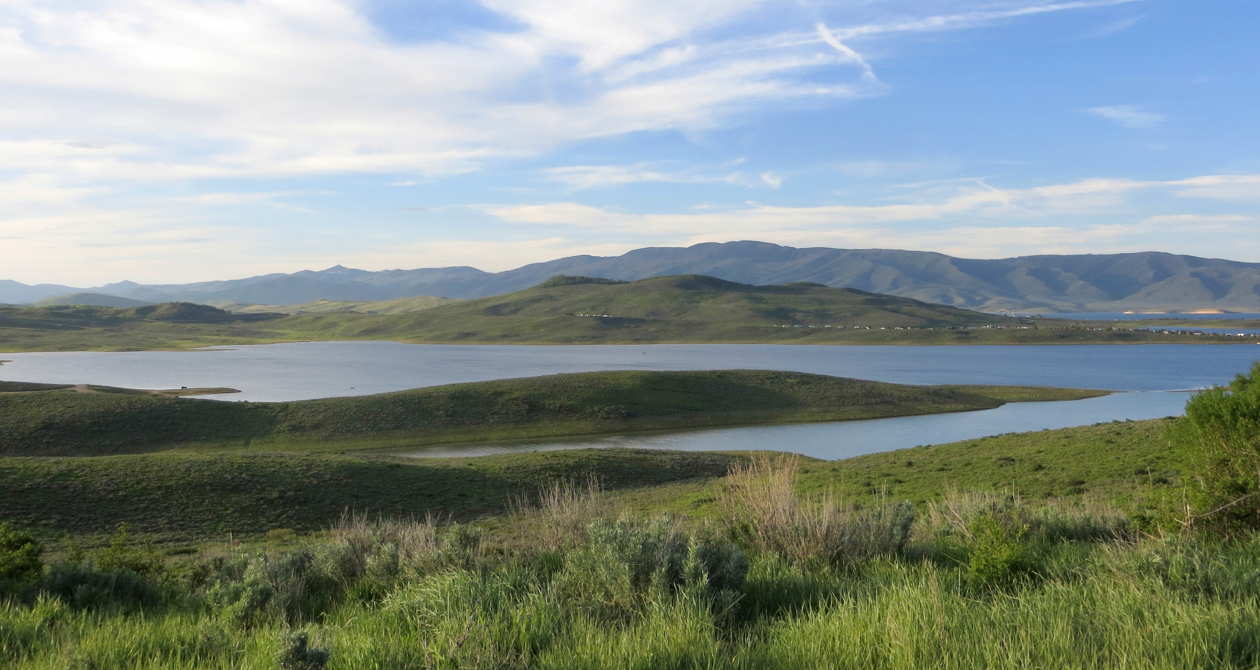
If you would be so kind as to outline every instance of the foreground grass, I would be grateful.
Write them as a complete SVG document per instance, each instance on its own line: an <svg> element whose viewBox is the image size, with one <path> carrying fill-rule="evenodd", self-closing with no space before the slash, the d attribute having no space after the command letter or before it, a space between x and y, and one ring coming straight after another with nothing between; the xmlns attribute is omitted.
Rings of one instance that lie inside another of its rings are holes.
<svg viewBox="0 0 1260 670"><path fill-rule="evenodd" d="M228 403L104 389L85 394L85 388L32 390L19 383L17 392L0 393L0 455L44 456L125 453L190 444L307 451L421 446L431 444L755 424L845 420L986 409L1010 400L1083 398L1104 394L1098 391L1015 387L938 387L908 386L791 372L725 370L693 372L597 372L459 384L377 395L278 403Z"/></svg>
<svg viewBox="0 0 1260 670"><path fill-rule="evenodd" d="M95 668L296 670L474 668L916 669L921 668L1255 668L1260 658L1260 537L1225 545L1194 538L1135 539L1114 516L1083 516L1055 508L988 504L966 507L952 521L926 514L914 519L902 541L869 550L844 539L846 528L867 527L873 517L862 511L840 512L830 541L809 524L758 519L760 525L814 538L793 556L739 539L739 519L725 518L703 526L673 518L650 522L594 518L554 537L549 545L504 550L467 526L351 522L319 540L265 553L236 551L160 567L125 545L49 568L42 583L0 600L0 664L14 669ZM556 525L591 511L598 494L520 512L510 522L536 517ZM766 489L786 510L809 501L791 502Z"/></svg>

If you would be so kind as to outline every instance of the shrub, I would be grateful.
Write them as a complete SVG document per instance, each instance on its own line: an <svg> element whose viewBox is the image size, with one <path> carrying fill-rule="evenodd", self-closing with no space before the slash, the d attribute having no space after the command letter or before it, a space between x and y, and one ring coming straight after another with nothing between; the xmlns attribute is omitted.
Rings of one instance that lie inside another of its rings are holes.
<svg viewBox="0 0 1260 670"><path fill-rule="evenodd" d="M128 569L102 570L89 563L66 563L51 565L45 579L45 589L73 607L79 609L120 608L124 610L134 610L160 603L163 599L162 590L145 576Z"/></svg>
<svg viewBox="0 0 1260 670"><path fill-rule="evenodd" d="M325 650L314 648L308 646L308 635L304 632L300 632L289 635L286 640L279 657L279 670L322 670L326 665L330 654Z"/></svg>
<svg viewBox="0 0 1260 670"><path fill-rule="evenodd" d="M1187 404L1185 417L1174 424L1173 439L1193 449L1195 461L1181 521L1184 528L1204 530L1226 537L1235 537L1246 531L1260 529L1260 363L1256 363L1248 375L1239 375L1227 388L1217 387L1197 394Z"/></svg>
<svg viewBox="0 0 1260 670"><path fill-rule="evenodd" d="M41 558L42 547L31 534L12 528L8 523L0 522L0 584L7 581L16 582L28 582L38 577L42 572L43 566Z"/></svg>
<svg viewBox="0 0 1260 670"><path fill-rule="evenodd" d="M742 551L733 544L710 537L696 537L682 531L672 519L662 518L647 523L623 519L618 521L598 520L589 525L586 544L566 553L564 567L552 580L552 594L570 608L585 610L599 619L625 620L651 603L671 599L676 592L685 591L714 603L731 601L747 575L749 564Z"/></svg>
<svg viewBox="0 0 1260 670"><path fill-rule="evenodd" d="M908 502L863 509L838 504L829 495L817 500L804 500L794 491L800 460L797 456L758 455L748 461L731 465L720 500L728 526L733 535L763 551L771 551L796 561L820 560L834 564L843 564L901 552L909 539L914 519L914 507Z"/></svg>
<svg viewBox="0 0 1260 670"><path fill-rule="evenodd" d="M96 568L105 572L129 571L142 575L158 573L164 565L161 556L149 544L140 544L131 537L129 524L123 523L118 525L108 544L90 555L91 561Z"/></svg>

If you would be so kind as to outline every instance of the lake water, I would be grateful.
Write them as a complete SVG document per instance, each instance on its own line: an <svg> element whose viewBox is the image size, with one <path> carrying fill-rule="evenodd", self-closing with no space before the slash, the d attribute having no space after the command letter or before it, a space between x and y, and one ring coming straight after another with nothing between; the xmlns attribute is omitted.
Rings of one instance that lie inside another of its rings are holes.
<svg viewBox="0 0 1260 670"><path fill-rule="evenodd" d="M868 420L712 429L683 432L603 436L591 438L427 448L402 454L417 457L464 457L527 451L619 447L695 451L734 450L783 450L823 459L838 459L928 444L938 444L1007 433L1070 427L1125 419L1138 420L1180 415L1191 394L1185 392L1121 392L1109 396L1078 401L1047 403L1013 403L991 410Z"/></svg>
<svg viewBox="0 0 1260 670"><path fill-rule="evenodd" d="M243 390L223 400L277 401L376 393L452 383L595 370L692 370L737 368L799 371L909 384L984 384L1077 387L1136 392L1184 391L1226 383L1260 359L1257 345L947 346L655 345L552 346L422 345L381 342L318 342L217 348L193 352L97 352L0 354L0 379L57 383L88 383L137 388L230 387ZM877 445L893 448L1008 432L1180 414L1186 398L1185 393L1123 393L1100 399L1063 403L1014 404L983 412L852 422L734 429L580 442L533 444L527 448L568 448L593 444L688 449L786 448L836 458Z"/></svg>

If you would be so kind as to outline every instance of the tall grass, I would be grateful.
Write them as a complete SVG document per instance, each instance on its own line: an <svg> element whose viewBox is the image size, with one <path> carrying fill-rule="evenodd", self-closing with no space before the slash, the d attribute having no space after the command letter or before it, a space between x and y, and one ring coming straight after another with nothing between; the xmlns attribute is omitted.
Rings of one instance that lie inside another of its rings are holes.
<svg viewBox="0 0 1260 670"><path fill-rule="evenodd" d="M802 498L795 490L801 462L799 456L758 454L748 460L732 464L725 480L720 501L724 516L735 534L761 550L778 553L795 560L820 560L834 564L864 560L875 556L892 555L902 551L909 537L914 518L914 508L908 503L861 508L840 503L829 493L812 500Z"/></svg>
<svg viewBox="0 0 1260 670"><path fill-rule="evenodd" d="M590 482L555 482L510 521L534 538L538 519L562 521L561 549L519 543L496 547L470 526L348 516L325 536L282 551L245 552L129 577L141 586L169 595L126 608L108 600L132 598L131 591L103 591L92 598L76 598L72 589L50 589L62 565L50 565L35 588L0 600L0 666L8 670L229 670L383 670L572 668L677 669L849 668L891 670L996 668L1260 668L1260 534L1227 544L1193 536L1174 538L1137 537L1110 511L1086 506L1035 505L1010 496L954 494L927 510L915 532L893 506L863 509L795 494L796 462L783 459L748 463L732 470L723 503L741 539L734 544L716 529L675 517L650 520L601 516L605 502ZM1009 547L1028 551L1029 568L1009 580L976 574L974 556L987 567Z"/></svg>

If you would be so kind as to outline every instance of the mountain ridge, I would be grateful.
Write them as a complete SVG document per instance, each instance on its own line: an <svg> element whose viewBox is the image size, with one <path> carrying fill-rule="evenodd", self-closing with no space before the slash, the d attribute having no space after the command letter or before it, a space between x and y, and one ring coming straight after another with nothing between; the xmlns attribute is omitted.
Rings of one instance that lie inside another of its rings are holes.
<svg viewBox="0 0 1260 670"><path fill-rule="evenodd" d="M91 290L44 284L23 293L21 283L0 281L0 303L32 302L66 293L87 291L149 302L185 301L254 304L296 304L324 300L375 301L425 295L459 298L480 298L522 290L558 275L595 277L625 281L684 274L703 274L734 282L761 285L809 282L835 287L846 287L983 311L1066 312L1143 310L1148 311L1185 311L1211 309L1260 312L1260 264L1158 252L1111 254L1044 254L998 259L963 259L936 252L877 249L798 248L753 241L696 244L688 247L645 247L612 257L578 255L529 264L494 274L468 266L370 271L336 265L330 268L187 284L139 284L121 281Z"/></svg>

